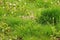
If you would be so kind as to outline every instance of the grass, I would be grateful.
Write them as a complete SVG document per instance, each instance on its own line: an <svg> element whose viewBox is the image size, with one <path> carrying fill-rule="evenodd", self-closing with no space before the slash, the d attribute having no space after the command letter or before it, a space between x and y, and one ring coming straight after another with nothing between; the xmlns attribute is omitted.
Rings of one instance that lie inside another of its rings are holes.
<svg viewBox="0 0 60 40"><path fill-rule="evenodd" d="M42 24L48 24L49 23L50 24L57 25L59 21L60 17L60 11L59 10L60 8L48 8L46 9L41 12L41 16L39 17L38 18L38 22Z"/></svg>
<svg viewBox="0 0 60 40"><path fill-rule="evenodd" d="M0 40L57 40L57 37L60 37L60 26L59 28L60 24L60 21L58 23L57 20L60 20L60 2L59 0L0 0ZM54 22L52 22L53 18L52 20L53 17L57 19L55 19L57 23L56 25L53 25ZM49 22L47 25L47 20ZM59 19L56 18L59 16ZM57 16L55 15L53 14L57 14ZM49 17L46 16L47 14L48 16ZM52 16L52 18L50 17ZM50 19L51 18L51 21ZM42 22L44 23L41 23Z"/></svg>

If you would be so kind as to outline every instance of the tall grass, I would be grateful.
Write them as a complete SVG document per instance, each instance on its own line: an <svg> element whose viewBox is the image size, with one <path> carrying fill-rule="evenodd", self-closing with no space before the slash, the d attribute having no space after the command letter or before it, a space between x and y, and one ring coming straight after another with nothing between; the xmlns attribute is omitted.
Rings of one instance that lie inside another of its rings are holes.
<svg viewBox="0 0 60 40"><path fill-rule="evenodd" d="M0 0L0 40L55 40L57 39L55 38L60 36L60 26L59 28L60 24L60 20L59 22L60 18L60 6L59 8L60 4L59 2L60 2L59 0L58 1L56 0Z"/></svg>

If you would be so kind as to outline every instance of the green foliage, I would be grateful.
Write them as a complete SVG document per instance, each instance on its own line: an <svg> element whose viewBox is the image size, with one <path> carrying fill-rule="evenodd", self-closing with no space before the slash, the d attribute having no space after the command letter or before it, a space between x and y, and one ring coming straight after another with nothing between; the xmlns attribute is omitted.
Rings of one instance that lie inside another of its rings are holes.
<svg viewBox="0 0 60 40"><path fill-rule="evenodd" d="M50 24L55 25L59 23L60 17L60 9L59 11L60 8L48 8L46 9L41 12L41 16L39 17L38 18L38 22L42 24Z"/></svg>
<svg viewBox="0 0 60 40"><path fill-rule="evenodd" d="M56 38L54 38L60 36L60 26L59 28L60 24L60 20L59 22L60 18L60 1L58 0L0 0L0 40L56 40ZM45 25L40 25L42 24L47 24ZM51 24L53 25L50 25Z"/></svg>

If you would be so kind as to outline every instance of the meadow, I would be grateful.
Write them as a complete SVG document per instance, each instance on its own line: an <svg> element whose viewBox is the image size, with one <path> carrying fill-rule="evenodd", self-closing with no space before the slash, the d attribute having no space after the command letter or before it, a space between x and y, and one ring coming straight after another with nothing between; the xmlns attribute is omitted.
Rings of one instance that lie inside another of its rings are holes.
<svg viewBox="0 0 60 40"><path fill-rule="evenodd" d="M0 0L0 40L60 40L60 0Z"/></svg>

